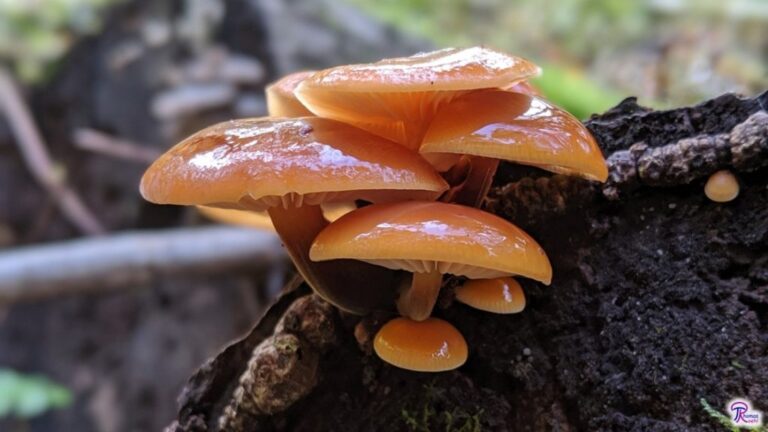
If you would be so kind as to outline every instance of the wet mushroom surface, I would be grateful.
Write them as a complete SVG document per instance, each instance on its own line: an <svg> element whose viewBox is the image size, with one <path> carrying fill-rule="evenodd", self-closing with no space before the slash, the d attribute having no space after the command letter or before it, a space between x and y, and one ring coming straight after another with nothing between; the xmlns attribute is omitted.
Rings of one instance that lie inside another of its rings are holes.
<svg viewBox="0 0 768 432"><path fill-rule="evenodd" d="M394 289L391 275L373 267L354 262L314 263L307 258L310 244L319 231L327 225L320 206L324 202L348 203L357 199L375 202L386 202L416 199L436 199L446 188L445 183L426 161L396 144L350 126L328 119L307 117L291 119L277 118L244 119L222 123L200 131L178 144L158 159L142 177L141 190L145 198L156 203L184 205L201 205L268 212L276 230L301 274L319 294L342 309L360 313L368 312L391 296ZM371 284L371 290L360 290L359 284Z"/></svg>
<svg viewBox="0 0 768 432"><path fill-rule="evenodd" d="M462 48L450 48L401 58L387 59L375 63L340 66L320 71L306 78L296 89L296 95L307 108L317 115L349 123L395 141L412 149L418 149L424 132L438 108L470 90L506 87L540 74L539 67L524 59L483 47Z"/></svg>

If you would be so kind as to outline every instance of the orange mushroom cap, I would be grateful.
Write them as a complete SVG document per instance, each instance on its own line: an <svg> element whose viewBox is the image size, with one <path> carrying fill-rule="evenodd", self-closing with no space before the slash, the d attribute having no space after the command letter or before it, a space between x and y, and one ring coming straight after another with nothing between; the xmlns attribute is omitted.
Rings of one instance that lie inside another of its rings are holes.
<svg viewBox="0 0 768 432"><path fill-rule="evenodd" d="M290 74L267 86L265 90L267 106L268 112L270 116L281 117L301 117L314 115L296 98L294 92L295 88L307 77L314 73L314 71L302 71Z"/></svg>
<svg viewBox="0 0 768 432"><path fill-rule="evenodd" d="M480 279L469 280L455 289L455 295L457 300L474 308L488 312L502 314L511 314L521 312L525 307L526 302L524 293L519 282L512 278L508 278Z"/></svg>
<svg viewBox="0 0 768 432"><path fill-rule="evenodd" d="M734 175L729 170L721 170L712 174L708 179L705 185L705 194L711 201L722 203L732 201L738 196L740 189L738 181Z"/></svg>
<svg viewBox="0 0 768 432"><path fill-rule="evenodd" d="M601 151L593 137L582 123L565 111L542 99L532 96L499 90L491 90L469 93L448 104L437 113L425 135L419 151L429 160L440 161L451 155L464 154L501 159L539 167L556 173L573 174L594 180L605 181L608 174L607 167Z"/></svg>
<svg viewBox="0 0 768 432"><path fill-rule="evenodd" d="M400 203L372 205L350 212L322 230L315 240L310 250L310 259L318 261L346 258L360 260L392 269L401 269L416 273L440 272L466 276L472 279L520 275L549 284L552 274L551 266L545 253L535 240L511 223L495 215L473 208L438 202L404 202Z"/></svg>
<svg viewBox="0 0 768 432"><path fill-rule="evenodd" d="M410 199L434 199L448 187L428 163L402 147L353 127L331 120L311 117L292 119L276 119L262 118L235 120L214 125L191 136L175 146L153 163L142 178L141 193L147 199L157 203L191 205L203 205L260 210L279 205L285 206L326 202L346 202L362 199L374 202Z"/></svg>
<svg viewBox="0 0 768 432"><path fill-rule="evenodd" d="M375 63L340 66L318 72L306 78L296 89L295 94L301 102L315 114L349 123L407 146L412 149L417 149L424 131L437 108L458 95L473 89L506 87L536 75L540 72L539 68L527 60L482 47L464 49L450 48L403 58L386 59Z"/></svg>
<svg viewBox="0 0 768 432"><path fill-rule="evenodd" d="M377 334L374 340L374 350L381 359L395 366L409 370L423 372L437 372L446 371L458 368L466 362L468 355L468 349L465 339L457 329L447 322L436 318L430 318L424 321L415 321L400 317L392 320L385 324Z"/></svg>

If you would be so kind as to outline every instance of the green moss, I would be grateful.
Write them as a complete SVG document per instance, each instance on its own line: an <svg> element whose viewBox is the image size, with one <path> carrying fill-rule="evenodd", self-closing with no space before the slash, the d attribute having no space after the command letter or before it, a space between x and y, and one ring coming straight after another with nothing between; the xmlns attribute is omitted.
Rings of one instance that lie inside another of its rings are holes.
<svg viewBox="0 0 768 432"><path fill-rule="evenodd" d="M442 407L447 403L443 390L436 387L432 384L424 385L424 393L417 398L421 402L413 409L401 408L401 417L408 430L415 432L430 432L434 431L457 432L478 432L482 430L481 425L484 411L477 407L452 406L449 410Z"/></svg>
<svg viewBox="0 0 768 432"><path fill-rule="evenodd" d="M743 430L737 427L732 424L729 417L722 413L718 411L709 404L705 398L701 398L700 401L701 406L708 415L708 416L721 425L727 430L733 432L739 432ZM757 428L753 429L749 429L750 431L761 432L768 432L768 428L764 426Z"/></svg>

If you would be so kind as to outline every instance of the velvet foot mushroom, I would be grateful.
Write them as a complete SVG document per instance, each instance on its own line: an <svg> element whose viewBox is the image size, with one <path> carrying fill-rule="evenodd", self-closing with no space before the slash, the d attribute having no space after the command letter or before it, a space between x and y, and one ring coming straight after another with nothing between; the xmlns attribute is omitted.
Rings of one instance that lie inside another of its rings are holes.
<svg viewBox="0 0 768 432"><path fill-rule="evenodd" d="M426 132L419 152L440 171L448 170L462 156L470 156L466 179L453 194L453 201L467 205L477 205L487 193L500 160L535 166L552 172L583 177L591 180L606 181L608 171L602 153L595 140L581 122L565 111L538 97L514 92L498 90L487 90L469 93L457 98L437 112Z"/></svg>
<svg viewBox="0 0 768 432"><path fill-rule="evenodd" d="M400 58L386 59L375 63L340 66L320 71L305 78L297 87L295 93L299 100L314 114L351 124L404 145L413 150L417 150L424 132L438 109L458 96L477 89L498 88L508 87L539 74L540 68L527 60L482 47L473 47L462 49L451 48Z"/></svg>
<svg viewBox="0 0 768 432"><path fill-rule="evenodd" d="M547 256L535 240L511 223L497 216L474 208L438 202L404 202L399 203L373 205L356 210L342 217L322 230L311 247L310 256L312 260L321 261L340 259L354 259L396 270L404 270L413 273L411 284L402 290L397 301L398 310L402 315L417 321L423 321L430 316L442 283L442 276L447 273L464 276L474 280L517 275L528 277L549 285L553 272Z"/></svg>
<svg viewBox="0 0 768 432"><path fill-rule="evenodd" d="M394 281L391 272L382 273L381 268L356 261L312 262L308 254L313 239L327 224L320 207L323 202L347 202L358 200L377 202L436 199L448 186L426 161L401 146L356 128L328 119L306 117L294 119L276 119L264 118L236 120L214 125L191 136L175 146L153 163L142 178L141 193L147 200L163 204L200 205L268 212L275 228L301 275L318 294L341 309L361 315L392 301Z"/></svg>

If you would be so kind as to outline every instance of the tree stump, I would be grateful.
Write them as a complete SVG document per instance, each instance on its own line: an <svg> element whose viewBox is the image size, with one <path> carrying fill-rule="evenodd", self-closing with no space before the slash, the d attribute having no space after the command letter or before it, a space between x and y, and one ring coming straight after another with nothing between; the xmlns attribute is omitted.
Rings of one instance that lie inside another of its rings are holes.
<svg viewBox="0 0 768 432"><path fill-rule="evenodd" d="M587 122L609 161L610 181L601 185L503 163L485 208L514 222L539 241L552 261L555 276L550 287L522 280L529 301L525 310L518 315L498 316L476 311L452 301L450 288L444 290L435 314L453 323L464 334L471 349L468 363L457 371L435 374L407 372L387 365L371 354L367 341L382 319L345 316L312 295L298 279L291 283L250 334L229 346L194 373L180 397L179 417L167 431L319 431L438 430L595 431L600 430L715 431L723 428L704 408L705 403L722 412L729 398L744 397L758 404L768 402L768 112L768 92L751 99L725 95L693 107L658 112L640 106L631 98ZM731 169L742 184L739 197L723 205L708 200L702 190L707 177L719 169Z"/></svg>

